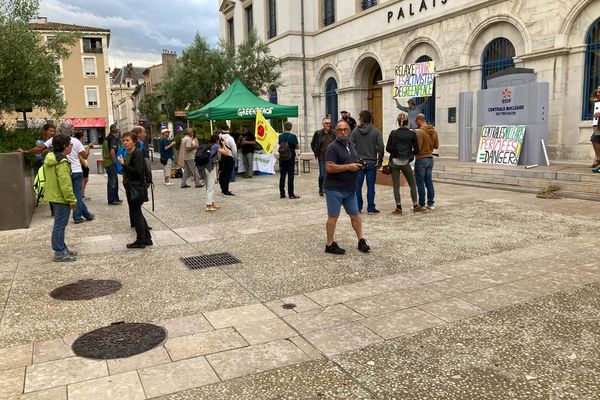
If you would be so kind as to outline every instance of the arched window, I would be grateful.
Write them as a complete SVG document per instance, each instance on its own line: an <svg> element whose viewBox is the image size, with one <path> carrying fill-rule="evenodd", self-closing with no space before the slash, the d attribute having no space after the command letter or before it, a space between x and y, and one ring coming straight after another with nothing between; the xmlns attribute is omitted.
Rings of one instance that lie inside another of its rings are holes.
<svg viewBox="0 0 600 400"><path fill-rule="evenodd" d="M582 120L591 120L594 109L594 101L592 101L591 97L594 91L600 84L600 17L591 25L586 35L586 44L583 89L583 101Z"/></svg>
<svg viewBox="0 0 600 400"><path fill-rule="evenodd" d="M515 49L512 43L506 38L501 37L493 40L485 47L482 56L482 89L487 89L487 80L490 75L514 66Z"/></svg>
<svg viewBox="0 0 600 400"><path fill-rule="evenodd" d="M423 112L426 118L427 122L431 125L435 126L435 122L436 86L434 80L434 85L432 93L432 96L424 98L425 97L417 98L416 101L417 105L424 104L423 108ZM416 63L419 63L433 61L432 58L426 55L424 55L419 57L416 61Z"/></svg>
<svg viewBox="0 0 600 400"><path fill-rule="evenodd" d="M275 87L271 87L270 89L269 96L269 102L274 104L278 104L278 95L277 91Z"/></svg>
<svg viewBox="0 0 600 400"><path fill-rule="evenodd" d="M325 88L325 115L330 114L332 115L332 124L336 123L338 119L338 108L337 83L335 78L331 77L326 81Z"/></svg>

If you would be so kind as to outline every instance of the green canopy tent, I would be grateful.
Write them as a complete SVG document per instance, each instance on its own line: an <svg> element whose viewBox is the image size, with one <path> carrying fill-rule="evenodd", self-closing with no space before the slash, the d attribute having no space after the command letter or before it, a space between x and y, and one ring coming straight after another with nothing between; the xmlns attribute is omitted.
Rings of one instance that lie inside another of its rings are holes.
<svg viewBox="0 0 600 400"><path fill-rule="evenodd" d="M209 103L199 109L188 112L187 117L188 120L226 120L255 119L257 108L268 119L274 118L291 117L298 117L298 107L274 104L260 98L248 90L239 79L236 79L227 90Z"/></svg>

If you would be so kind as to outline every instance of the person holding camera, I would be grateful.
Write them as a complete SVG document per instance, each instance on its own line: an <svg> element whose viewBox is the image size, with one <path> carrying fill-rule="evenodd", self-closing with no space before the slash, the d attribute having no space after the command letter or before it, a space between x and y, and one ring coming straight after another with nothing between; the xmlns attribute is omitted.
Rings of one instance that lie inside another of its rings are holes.
<svg viewBox="0 0 600 400"><path fill-rule="evenodd" d="M362 190L364 180L366 176L367 188L367 211L369 215L376 214L380 212L375 205L375 187L377 171L381 166L383 162L384 152L383 138L380 130L373 126L371 113L367 110L362 110L359 114L359 126L353 130L351 137L351 141L356 147L356 151L364 162L364 168L358 171L356 193L359 212L362 212L363 205Z"/></svg>
<svg viewBox="0 0 600 400"><path fill-rule="evenodd" d="M338 122L335 129L336 139L327 149L325 157L327 173L324 184L328 216L326 227L327 241L325 251L327 253L340 255L346 252L333 240L338 217L342 206L350 217L352 225L358 239L358 250L362 252L369 252L370 248L362 236L362 224L357 203L356 188L357 172L364 167L359 161L359 157L354 146L350 141L351 130L348 122L342 120Z"/></svg>
<svg viewBox="0 0 600 400"><path fill-rule="evenodd" d="M409 117L407 113L401 112L397 118L399 126L397 130L391 132L388 138L386 149L390 154L391 170L394 196L396 203L396 208L391 214L402 216L402 209L400 193L400 172L404 175L410 187L411 197L413 204L413 212L426 212L427 208L419 206L417 196L417 191L414 173L410 164L414 160L415 154L419 153L418 139L414 130L408 129Z"/></svg>

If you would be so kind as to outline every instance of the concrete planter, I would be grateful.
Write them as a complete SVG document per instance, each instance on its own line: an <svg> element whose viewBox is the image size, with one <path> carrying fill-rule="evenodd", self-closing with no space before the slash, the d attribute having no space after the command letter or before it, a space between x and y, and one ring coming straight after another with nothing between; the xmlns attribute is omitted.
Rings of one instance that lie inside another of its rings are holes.
<svg viewBox="0 0 600 400"><path fill-rule="evenodd" d="M23 153L13 152L11 153L0 153L0 163L3 171L0 175L0 188L2 188L2 196L0 196L0 230L7 230L29 228L35 207L35 196L33 192L33 170L25 164Z"/></svg>

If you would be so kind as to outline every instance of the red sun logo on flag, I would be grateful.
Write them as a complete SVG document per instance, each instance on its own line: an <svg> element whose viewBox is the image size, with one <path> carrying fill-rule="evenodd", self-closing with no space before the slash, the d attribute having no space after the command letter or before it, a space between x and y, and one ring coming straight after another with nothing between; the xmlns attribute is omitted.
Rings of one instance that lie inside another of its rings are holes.
<svg viewBox="0 0 600 400"><path fill-rule="evenodd" d="M263 138L265 135L265 130L263 125L259 125L258 128L257 133L260 138Z"/></svg>

